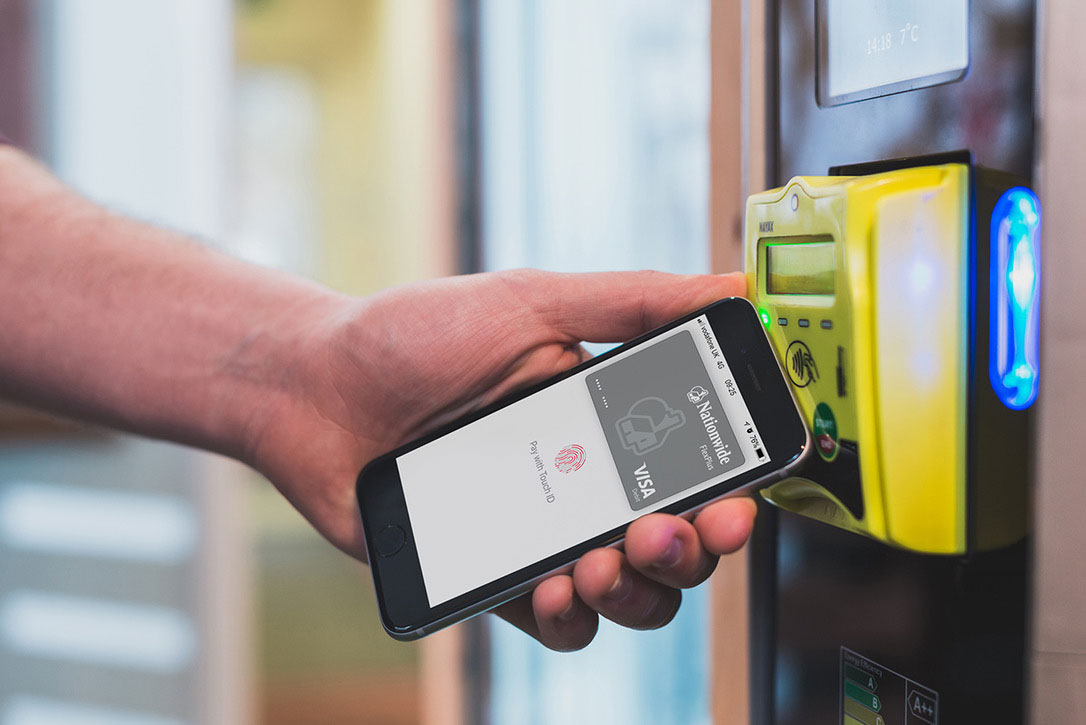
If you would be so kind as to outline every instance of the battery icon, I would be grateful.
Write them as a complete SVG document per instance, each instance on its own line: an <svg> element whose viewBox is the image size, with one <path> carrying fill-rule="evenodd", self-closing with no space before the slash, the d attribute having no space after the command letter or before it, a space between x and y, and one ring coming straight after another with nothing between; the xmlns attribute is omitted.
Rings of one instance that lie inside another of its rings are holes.
<svg viewBox="0 0 1086 725"><path fill-rule="evenodd" d="M760 448L756 448L755 451L758 458L760 460L765 458L765 454L763 450Z"/></svg>

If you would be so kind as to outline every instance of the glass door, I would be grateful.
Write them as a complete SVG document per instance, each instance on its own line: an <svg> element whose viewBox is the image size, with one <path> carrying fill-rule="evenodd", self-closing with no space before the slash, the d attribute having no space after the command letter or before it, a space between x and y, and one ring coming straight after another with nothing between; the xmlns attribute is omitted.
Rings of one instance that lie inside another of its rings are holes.
<svg viewBox="0 0 1086 725"><path fill-rule="evenodd" d="M481 0L466 21L475 22L476 130L479 179L479 266L487 271L527 266L560 271L586 271L649 268L675 272L709 271L709 0L604 0L587 4L571 0ZM488 632L480 640L489 669L489 688L482 688L477 710L492 723L617 723L710 722L709 587L687 591L677 620L658 632L633 632L604 621L595 642L577 654L554 654L498 619L484 619Z"/></svg>

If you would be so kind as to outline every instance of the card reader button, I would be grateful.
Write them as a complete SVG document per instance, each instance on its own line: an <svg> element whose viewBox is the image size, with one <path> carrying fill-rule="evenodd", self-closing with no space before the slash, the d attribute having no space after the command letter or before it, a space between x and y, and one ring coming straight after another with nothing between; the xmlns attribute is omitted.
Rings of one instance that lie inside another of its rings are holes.
<svg viewBox="0 0 1086 725"><path fill-rule="evenodd" d="M375 543L375 547L378 554L383 557L389 557L394 555L401 550L406 540L406 535L403 528L398 525L393 524L389 524L379 531L376 537Z"/></svg>
<svg viewBox="0 0 1086 725"><path fill-rule="evenodd" d="M824 460L831 461L837 457L838 449L838 430L835 416L830 406L821 401L816 407L812 427L817 449Z"/></svg>

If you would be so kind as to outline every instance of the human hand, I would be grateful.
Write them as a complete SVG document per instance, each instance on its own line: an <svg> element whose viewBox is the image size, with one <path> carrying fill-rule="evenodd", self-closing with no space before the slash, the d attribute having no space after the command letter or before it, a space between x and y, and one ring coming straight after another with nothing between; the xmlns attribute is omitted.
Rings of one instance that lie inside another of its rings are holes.
<svg viewBox="0 0 1086 725"><path fill-rule="evenodd" d="M266 475L315 527L335 545L362 560L366 556L354 490L356 476L365 463L414 436L586 359L581 340L620 342L719 298L743 292L742 277L675 276L649 272L569 276L525 271L437 280L364 299L348 298L302 280L230 259L173 232L115 215L72 193L24 153L0 147L0 217L4 238L0 250L0 394L17 401L108 426L201 447L245 460ZM710 574L718 555L737 548L749 535L754 508L749 501L726 501L707 508L693 522L654 513L631 524L623 552L610 548L586 553L569 575L541 581L532 594L502 606L500 614L555 649L576 649L592 640L600 614L631 627L648 628L666 624L679 604L679 587L695 585Z"/></svg>
<svg viewBox="0 0 1086 725"><path fill-rule="evenodd" d="M745 292L743 276L682 276L651 272L607 273L575 275L522 270L442 279L394 289L363 300L330 295L325 304L308 306L288 328L298 332L284 335L285 362L276 392L268 396L251 426L245 454L325 537L344 551L364 561L366 554L354 488L358 473L367 462L425 432L588 359L581 341L613 342L629 339L718 299ZM714 503L692 521L659 513L638 518L628 529L623 551L612 548L593 550L579 560L570 575L555 575L538 584L533 592L499 607L499 614L552 649L571 650L586 646L596 634L599 614L628 627L647 630L670 622L681 601L680 589L701 583L713 572L719 556L737 550L750 535L755 509L751 500L737 499Z"/></svg>

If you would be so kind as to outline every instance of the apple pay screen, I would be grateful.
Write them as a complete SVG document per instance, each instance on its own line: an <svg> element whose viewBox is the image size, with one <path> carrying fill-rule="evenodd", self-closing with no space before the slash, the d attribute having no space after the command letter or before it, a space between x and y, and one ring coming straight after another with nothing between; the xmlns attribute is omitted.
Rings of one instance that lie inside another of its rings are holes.
<svg viewBox="0 0 1086 725"><path fill-rule="evenodd" d="M713 484L767 462L768 454L707 319L702 316L397 458L397 462L430 607L435 606L615 528Z"/></svg>

